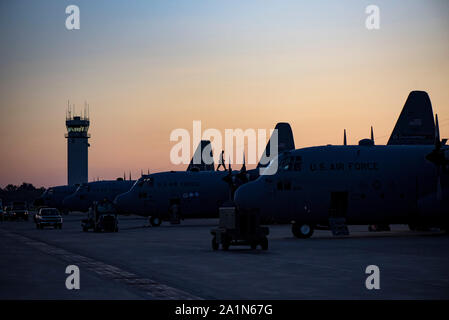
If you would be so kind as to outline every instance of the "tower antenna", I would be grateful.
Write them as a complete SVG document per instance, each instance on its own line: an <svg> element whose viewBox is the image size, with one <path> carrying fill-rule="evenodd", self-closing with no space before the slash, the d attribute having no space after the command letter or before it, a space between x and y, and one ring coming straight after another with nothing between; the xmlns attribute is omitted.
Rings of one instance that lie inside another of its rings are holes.
<svg viewBox="0 0 449 320"><path fill-rule="evenodd" d="M344 128L344 141L343 143L346 147L347 143L346 128L345 130Z"/></svg>

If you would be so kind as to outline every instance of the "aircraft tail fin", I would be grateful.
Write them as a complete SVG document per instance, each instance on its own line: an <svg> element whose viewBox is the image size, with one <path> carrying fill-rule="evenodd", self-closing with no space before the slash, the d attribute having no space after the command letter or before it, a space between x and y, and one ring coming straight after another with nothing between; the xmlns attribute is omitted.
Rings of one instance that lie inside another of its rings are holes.
<svg viewBox="0 0 449 320"><path fill-rule="evenodd" d="M277 130L278 144L278 148L277 153L279 154L283 152L295 149L295 145L292 130L290 124L285 122L276 123L275 130ZM273 138L273 134L269 140L265 149L257 166L257 168L264 167L268 166L269 160L273 158L271 154L271 142Z"/></svg>
<svg viewBox="0 0 449 320"><path fill-rule="evenodd" d="M432 107L430 99L428 95L425 91L412 91L409 95L388 141L387 145L429 145L434 144L435 138L435 126Z"/></svg>
<svg viewBox="0 0 449 320"><path fill-rule="evenodd" d="M211 142L208 140L201 140L201 141L196 150L193 156L187 169L187 171L214 171L214 164L212 148ZM212 163L205 163L204 158L210 156L208 160Z"/></svg>

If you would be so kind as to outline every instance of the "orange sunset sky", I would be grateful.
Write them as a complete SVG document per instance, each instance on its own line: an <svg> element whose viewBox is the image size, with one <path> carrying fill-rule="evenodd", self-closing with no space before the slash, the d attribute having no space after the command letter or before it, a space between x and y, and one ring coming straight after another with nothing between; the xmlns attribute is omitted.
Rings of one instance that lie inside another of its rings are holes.
<svg viewBox="0 0 449 320"><path fill-rule="evenodd" d="M223 1L20 1L0 2L0 187L25 181L40 186L62 185L67 183L67 155L65 117L68 98L80 111L85 101L90 104L91 132L89 155L89 178L113 179L131 171L134 179L141 171L184 170L186 166L175 166L170 163L169 152L174 143L169 140L170 132L178 127L192 130L192 120L201 120L203 129L248 128L270 129L279 121L290 121L297 147L342 143L344 127L348 132L348 143L353 144L369 136L370 125L374 126L376 145L386 143L410 90L424 90L429 93L434 111L439 114L442 137L449 137L449 1L439 1ZM81 30L68 31L65 27L65 7L70 4L78 4L81 14ZM365 29L366 5L377 4L380 9L380 30Z"/></svg>

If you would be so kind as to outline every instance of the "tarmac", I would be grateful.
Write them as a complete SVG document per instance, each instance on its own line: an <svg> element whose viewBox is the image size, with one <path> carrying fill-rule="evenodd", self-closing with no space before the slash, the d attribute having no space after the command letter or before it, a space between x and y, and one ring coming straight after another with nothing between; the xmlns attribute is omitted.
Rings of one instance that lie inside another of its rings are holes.
<svg viewBox="0 0 449 320"><path fill-rule="evenodd" d="M136 216L120 216L118 233L106 233L82 232L80 221L84 215L80 213L72 213L64 217L64 225L62 229L47 228L43 230L36 229L33 221L0 221L0 299L258 299L449 299L449 236L437 230L426 232L412 232L404 225L392 225L392 232L368 232L368 226L349 226L350 236L338 238L332 236L330 231L316 231L310 239L294 239L289 225L270 225L269 250L252 250L248 247L231 247L229 251L212 251L210 230L218 224L218 219L195 219L182 221L179 226L165 222L159 227L149 227L147 219ZM67 290L65 283L68 276L65 272L67 265L77 265L80 271L80 290ZM365 283L368 276L365 272L368 265L377 265L380 271L380 289L367 290Z"/></svg>

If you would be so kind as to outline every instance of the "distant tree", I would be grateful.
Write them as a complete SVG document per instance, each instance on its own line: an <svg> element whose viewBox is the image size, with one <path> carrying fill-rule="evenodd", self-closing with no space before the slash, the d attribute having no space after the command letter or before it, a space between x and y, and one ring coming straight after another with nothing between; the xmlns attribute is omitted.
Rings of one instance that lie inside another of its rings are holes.
<svg viewBox="0 0 449 320"><path fill-rule="evenodd" d="M33 186L33 185L29 183L23 182L21 186L18 189L18 191L33 191L37 189Z"/></svg>
<svg viewBox="0 0 449 320"><path fill-rule="evenodd" d="M10 192L15 192L17 190L17 186L10 184L8 184L5 189L5 191Z"/></svg>

